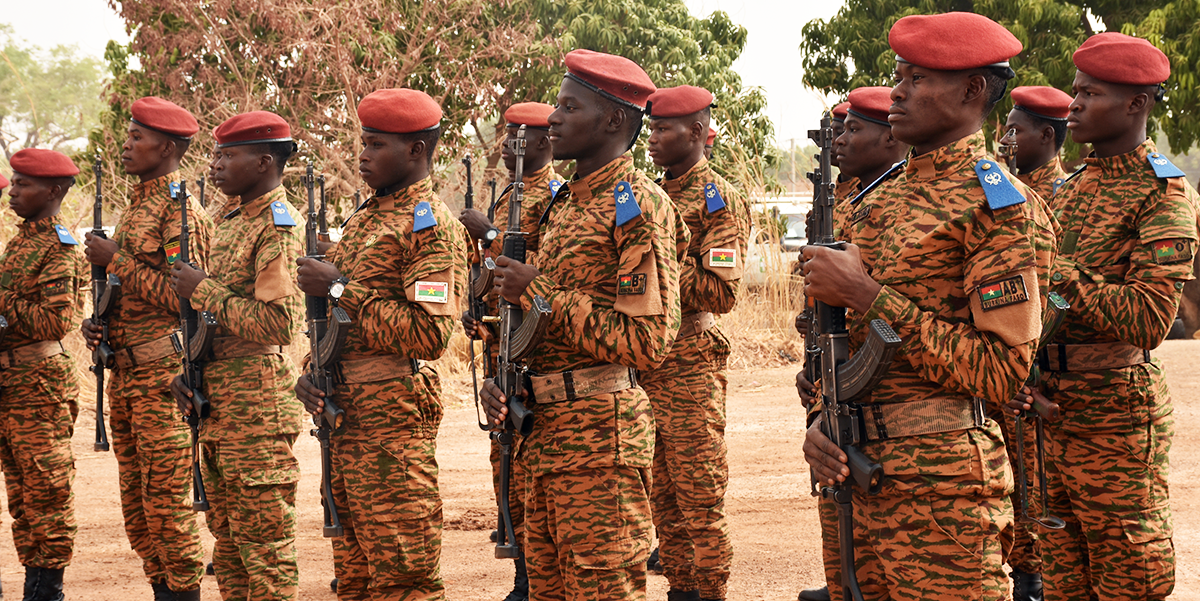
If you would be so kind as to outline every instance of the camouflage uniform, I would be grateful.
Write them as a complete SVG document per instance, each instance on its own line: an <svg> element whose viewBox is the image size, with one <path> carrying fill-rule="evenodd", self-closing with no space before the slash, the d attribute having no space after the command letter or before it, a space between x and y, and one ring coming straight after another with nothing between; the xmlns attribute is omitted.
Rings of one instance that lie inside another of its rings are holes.
<svg viewBox="0 0 1200 601"><path fill-rule="evenodd" d="M1052 287L1072 304L1063 326L1042 359L1043 389L1050 400L1060 405L1063 418L1049 425L1048 465L1050 512L1068 522L1065 530L1042 531L1045 592L1047 600L1102 598L1164 599L1174 586L1174 556L1167 484L1168 456L1173 430L1172 405L1161 362L1149 359L1149 351L1162 343L1173 321L1185 281L1192 279L1197 236L1196 191L1181 177L1156 178L1152 162L1162 158L1148 140L1130 153L1108 158L1087 158L1085 170L1062 187L1056 205L1064 208L1064 240L1052 274Z"/></svg>
<svg viewBox="0 0 1200 601"><path fill-rule="evenodd" d="M679 274L674 236L675 212L667 195L633 165L631 154L625 154L593 173L565 185L556 196L542 234L543 259L540 274L528 286L521 303L529 309L533 295L540 295L554 307L550 325L528 366L545 379L534 381L534 428L522 453L530 474L526 505L526 550L532 599L645 599L646 561L650 548L650 473L654 441L653 414L645 391L627 379L630 369L652 369L666 358L680 323ZM635 199L641 214L618 226L614 206L627 210ZM590 390L588 397L563 393L564 371L573 371L577 391ZM605 373L585 385L586 374Z"/></svg>
<svg viewBox="0 0 1200 601"><path fill-rule="evenodd" d="M1060 186L1065 182L1067 175L1063 169L1060 161L1057 157L1027 174L1020 174L1015 177L1029 187L1047 202L1055 196Z"/></svg>
<svg viewBox="0 0 1200 601"><path fill-rule="evenodd" d="M836 203L841 204L855 197L863 188L865 184L857 177L845 179L838 179L835 185L834 197Z"/></svg>
<svg viewBox="0 0 1200 601"><path fill-rule="evenodd" d="M179 325L178 298L168 283L170 267L178 256L180 216L177 202L170 197L169 184L180 176L174 172L134 186L131 200L112 236L119 248L107 270L121 279L120 298L109 320L111 343L118 356L118 367L108 387L112 444L117 458L125 528L132 547L143 561L143 570L152 582L165 582L172 591L196 589L204 572L203 557L196 517L191 508L191 482L190 433L168 388L181 366L168 338ZM194 197L189 200L190 260L203 270L209 247L210 218Z"/></svg>
<svg viewBox="0 0 1200 601"><path fill-rule="evenodd" d="M345 424L332 437L333 489L345 535L333 540L339 600L400 599L410 600L443 599L444 585L440 575L442 504L438 486L434 444L443 413L440 378L429 365L414 374L411 367L419 360L436 360L447 347L466 294L466 233L433 192L431 180L427 178L389 195L372 197L348 220L341 241L329 252L329 259L349 281L339 302L353 321L340 363L343 382L336 387L336 400L346 413Z"/></svg>
<svg viewBox="0 0 1200 601"><path fill-rule="evenodd" d="M302 295L291 279L294 258L304 254L303 218L288 201L283 187L279 187L239 207L240 199L232 199L214 236L209 262L211 274L197 286L191 302L196 310L212 312L220 326L214 345L214 358L205 365L205 392L214 409L201 428L205 487L210 505L205 521L216 539L212 560L224 600L279 600L296 598L298 587L295 496L300 469L292 450L305 411L291 390L297 376L295 366L284 348L292 343L296 324L302 320ZM275 225L289 219L293 226Z"/></svg>
<svg viewBox="0 0 1200 601"><path fill-rule="evenodd" d="M886 476L879 496L856 495L854 517L858 577L867 598L916 599L937 598L986 599L1007 597L1009 581L1002 571L1001 532L1012 525L1012 477L998 424L983 417L983 402L1004 403L1013 396L1029 372L1041 326L1040 285L1050 261L1048 241L1053 237L1038 201L991 210L975 166L986 159L984 137L979 132L938 149L909 159L898 174L845 212L844 239L862 247L863 261L883 288L865 315L850 315L851 349L862 345L870 319L880 318L891 325L904 342L883 381L865 398L863 454L881 465ZM830 592L840 599L840 567L826 565ZM1000 175L986 185L999 189L1005 186L1003 169L993 161L985 173ZM1029 189L1014 181L1015 192L1029 199Z"/></svg>
<svg viewBox="0 0 1200 601"><path fill-rule="evenodd" d="M9 321L0 338L0 463L5 476L14 543L21 565L60 570L70 563L77 529L73 504L74 457L70 444L77 412L78 384L73 360L59 342L73 327L76 309L82 301L86 275L83 257L75 241L63 242L52 219L18 223L18 234L9 241L0 261L0 313ZM40 351L15 360L13 355L30 353L36 349Z"/></svg>
<svg viewBox="0 0 1200 601"><path fill-rule="evenodd" d="M699 590L703 599L724 599L733 550L725 517L724 498L728 481L727 447L724 438L725 423L726 361L730 352L729 342L716 326L713 314L727 314L736 303L746 250L750 219L748 205L738 191L731 186L702 158L690 171L661 183L690 232L691 244L680 260L681 330L666 361L657 368L639 374L639 381L650 398L656 425L652 502L654 522L663 558L663 569L672 589L680 591Z"/></svg>

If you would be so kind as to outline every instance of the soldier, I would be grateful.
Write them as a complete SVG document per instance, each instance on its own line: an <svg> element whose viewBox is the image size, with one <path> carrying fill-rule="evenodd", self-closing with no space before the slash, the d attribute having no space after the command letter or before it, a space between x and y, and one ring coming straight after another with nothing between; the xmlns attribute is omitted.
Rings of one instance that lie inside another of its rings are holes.
<svg viewBox="0 0 1200 601"><path fill-rule="evenodd" d="M367 95L357 107L363 129L359 173L375 193L347 221L341 241L329 251L328 260L298 258L299 287L308 295L328 295L345 310L353 322L339 363L342 376L334 398L345 413L345 423L332 438L333 488L345 535L333 540L337 594L342 601L376 599L443 600L445 587L440 575L442 512L435 456L436 435L443 413L440 378L433 368L421 362L439 358L447 347L466 291L466 233L434 192L429 172L440 131L441 107L425 93L409 89L382 89ZM322 392L303 375L294 387L300 399L314 416L323 410Z"/></svg>
<svg viewBox="0 0 1200 601"><path fill-rule="evenodd" d="M60 341L69 332L85 286L86 275L83 258L71 233L55 220L64 197L80 171L68 157L52 150L24 149L13 154L10 162L13 172L9 206L22 220L0 259L0 313L7 321L0 329L0 462L5 477L14 544L21 564L25 566L24 600L29 601L62 601L63 571L71 560L77 527L74 512L74 456L70 445L77 413L78 384L73 360ZM10 183L0 175L0 190Z"/></svg>
<svg viewBox="0 0 1200 601"><path fill-rule="evenodd" d="M180 369L172 336L179 323L179 299L169 285L169 270L178 257L181 219L178 203L171 198L171 187L182 178L176 171L199 125L188 111L162 98L146 97L135 102L121 159L127 173L140 179L112 239L85 234L86 258L120 278L122 294L109 320L110 342L116 353L117 369L108 387L113 445L118 462L119 480L126 531L133 549L138 553L157 600L199 600L204 564L196 517L190 508L191 464L188 427L181 419L168 385ZM190 258L203 270L208 253L210 222L200 203L189 200ZM102 329L86 318L81 329L91 350L102 340Z"/></svg>
<svg viewBox="0 0 1200 601"><path fill-rule="evenodd" d="M211 358L205 365L204 391L214 410L201 429L205 489L210 505L205 521L216 539L212 562L224 600L295 600L298 589L295 495L301 470L292 449L301 427L303 408L291 391L297 373L285 348L293 342L295 324L302 320L301 294L291 279L291 258L304 254L303 221L281 186L283 170L295 147L287 122L272 112L256 111L234 116L213 130L216 146L208 174L213 183L229 200L214 237L209 262L211 276L180 261L172 268L172 287L198 311L210 311L220 323ZM172 382L172 390L186 416L192 413L191 392L179 375Z"/></svg>
<svg viewBox="0 0 1200 601"><path fill-rule="evenodd" d="M1067 177L1059 160L1059 153L1066 138L1069 108L1072 98L1058 89L1044 86L1022 86L1011 90L1014 106L1010 112L1005 125L1006 135L1000 139L998 158L1005 160L1014 174L1047 201L1052 198Z"/></svg>
<svg viewBox="0 0 1200 601"><path fill-rule="evenodd" d="M682 323L669 356L658 368L639 374L639 381L651 400L656 430L651 497L655 529L659 539L663 569L670 585L668 600L724 599L733 551L723 502L729 477L725 438L726 362L730 352L729 342L717 327L715 315L728 313L736 304L750 224L749 207L740 193L713 170L703 153L714 94L700 87L682 86L657 90L649 99L651 108L648 152L655 164L665 169L662 185L690 233L691 243L680 257L680 295Z"/></svg>
<svg viewBox="0 0 1200 601"><path fill-rule="evenodd" d="M857 409L866 432L860 450L885 471L881 493L874 496L858 495L854 513L858 576L865 598L919 599L932 597L986 599L1007 597L1009 587L1002 569L1001 533L1012 524L1012 476L997 423L984 417L984 403L1009 400L1028 374L1041 326L1040 282L1051 259L1040 244L1054 234L1042 226L1040 202L1025 202L1030 190L1010 180L998 163L987 159L981 125L1013 76L1007 60L1021 51L1021 43L1001 26L977 14L951 13L900 18L889 33L889 44L898 57L888 119L895 139L913 146L911 158L872 194L850 206L844 227L845 251L805 247L805 295L847 309L852 348L861 344L871 319L888 321L904 342L885 377ZM846 455L823 434L819 417L808 431L804 447L806 457L822 485L846 480Z"/></svg>
<svg viewBox="0 0 1200 601"><path fill-rule="evenodd" d="M675 212L666 193L635 167L629 150L638 138L647 98L656 88L644 71L626 58L577 49L566 56L567 71L549 120L555 160L577 160L576 176L556 194L542 224L540 269L498 257L496 293L529 309L534 296L543 297L553 308L546 334L527 366L539 375L532 378L534 430L525 443L523 460L530 471L526 505L526 550L532 599L645 599L647 557L650 550L650 473L654 444L654 426L649 399L636 380L635 369L651 370L666 358L680 324ZM499 426L507 416L504 394L489 380L480 391L491 421Z"/></svg>
<svg viewBox="0 0 1200 601"><path fill-rule="evenodd" d="M525 233L528 264L535 264L540 230L539 221L554 194L561 185L561 177L554 172L547 117L555 108L547 104L530 102L514 104L505 113L507 138L502 150L502 156L511 181L515 176L516 158L507 142L516 138L520 126L526 126L526 153L523 162L523 180L525 184L521 210L521 231ZM481 243L486 253L497 254L501 247L504 231L508 229L508 202L512 188L510 184L488 211L494 215L494 222L489 222L485 214L473 209L464 209L459 218L474 240ZM524 511L524 465L513 456L509 504L515 533L519 542L523 535ZM525 601L528 597L528 578L523 554L515 560L514 589L503 601ZM494 441L491 448L494 488L499 491L500 445ZM475 336L476 323L466 310L461 317L467 335ZM494 348L496 341L489 329L485 335L485 343ZM496 301L493 294L487 304L495 315Z"/></svg>
<svg viewBox="0 0 1200 601"><path fill-rule="evenodd" d="M1149 42L1114 32L1089 37L1073 55L1076 71L1068 127L1074 140L1094 148L1084 167L1060 188L1056 206L1062 207L1063 240L1051 276L1052 287L1072 304L1061 329L1037 358L1044 376L1040 394L1059 407L1060 417L1048 427L1047 474L1050 513L1066 521L1065 530L1040 530L1046 600L1102 598L1166 599L1173 590L1175 565L1167 484L1168 454L1173 433L1172 404L1161 363L1149 353L1164 340L1175 316L1185 282L1192 279L1197 237L1197 193L1146 136L1146 122L1170 75L1169 59ZM1017 409L1031 408L1027 388L1012 406Z"/></svg>

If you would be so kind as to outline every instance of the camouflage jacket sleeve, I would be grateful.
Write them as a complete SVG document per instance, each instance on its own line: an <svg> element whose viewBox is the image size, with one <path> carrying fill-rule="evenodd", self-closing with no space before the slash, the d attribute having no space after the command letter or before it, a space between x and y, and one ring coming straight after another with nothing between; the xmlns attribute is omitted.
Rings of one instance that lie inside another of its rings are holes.
<svg viewBox="0 0 1200 601"><path fill-rule="evenodd" d="M750 221L748 206L742 196L722 181L721 192L727 207L709 214L705 211L705 230L693 234L687 257L680 266L681 303L683 307L697 307L719 314L729 313L735 306L747 252ZM714 260L714 255L727 255L729 250L733 251L733 265L726 267L721 266L720 260Z"/></svg>
<svg viewBox="0 0 1200 601"><path fill-rule="evenodd" d="M175 258L164 249L177 248L180 235L180 211L168 197L161 205L156 222L138 222L139 231L130 231L125 238L137 244L137 249L122 248L114 256L107 270L121 278L122 295L135 295L165 313L179 313L178 297L170 286L169 272ZM207 214L194 197L190 201L188 215L190 228L189 239L189 259L198 269L205 270L210 241L211 223ZM162 258L158 253L166 253L166 260L161 268L156 266Z"/></svg>
<svg viewBox="0 0 1200 601"><path fill-rule="evenodd" d="M34 290L6 289L0 292L0 314L5 316L13 333L29 340L62 340L74 327L76 309L81 305L84 277L84 260L78 246L59 243L55 240L37 276Z"/></svg>

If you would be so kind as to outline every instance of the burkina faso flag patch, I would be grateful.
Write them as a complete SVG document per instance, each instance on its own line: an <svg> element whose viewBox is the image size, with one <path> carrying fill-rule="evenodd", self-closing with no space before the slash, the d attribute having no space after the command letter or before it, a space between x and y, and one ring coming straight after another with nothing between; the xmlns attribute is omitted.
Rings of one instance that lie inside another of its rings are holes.
<svg viewBox="0 0 1200 601"><path fill-rule="evenodd" d="M721 249L715 248L709 250L709 263L711 267L736 267L736 249Z"/></svg>
<svg viewBox="0 0 1200 601"><path fill-rule="evenodd" d="M979 293L982 309L988 311L1014 304L1027 301L1028 295L1022 276L1018 275L997 281L983 284L979 288Z"/></svg>
<svg viewBox="0 0 1200 601"><path fill-rule="evenodd" d="M418 281L416 284L416 292L415 297L417 302L425 302L444 303L448 302L448 298L449 284L445 282L426 282Z"/></svg>
<svg viewBox="0 0 1200 601"><path fill-rule="evenodd" d="M1156 241L1151 243L1153 258L1156 264L1169 264L1187 261L1191 261L1194 254L1189 240L1185 239L1168 239Z"/></svg>

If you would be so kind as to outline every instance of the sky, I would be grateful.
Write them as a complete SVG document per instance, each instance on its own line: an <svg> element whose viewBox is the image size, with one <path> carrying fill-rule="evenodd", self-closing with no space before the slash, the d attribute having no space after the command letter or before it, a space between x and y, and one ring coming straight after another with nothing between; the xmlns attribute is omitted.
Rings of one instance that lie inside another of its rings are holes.
<svg viewBox="0 0 1200 601"><path fill-rule="evenodd" d="M748 28L748 41L742 56L734 65L745 85L764 88L768 102L767 112L776 127L776 144L786 149L794 141L797 146L805 145L807 129L814 127L821 110L834 99L825 99L819 93L805 89L801 82L799 35L801 27L811 19L832 17L842 5L842 0L787 2L768 0L684 0L693 15L704 18L717 9L728 13L733 21ZM83 52L101 58L108 40L128 41L123 22L104 0L42 0L9 3L0 15L0 23L7 22L13 26L17 36L44 48L62 44L77 44Z"/></svg>

